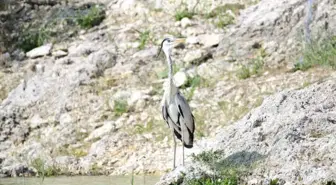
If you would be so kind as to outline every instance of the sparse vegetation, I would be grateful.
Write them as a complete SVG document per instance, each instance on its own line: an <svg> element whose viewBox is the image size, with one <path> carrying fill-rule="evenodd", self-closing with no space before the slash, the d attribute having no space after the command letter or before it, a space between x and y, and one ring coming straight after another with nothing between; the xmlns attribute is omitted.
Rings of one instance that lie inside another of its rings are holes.
<svg viewBox="0 0 336 185"><path fill-rule="evenodd" d="M82 157L87 156L88 153L85 149L81 148L75 148L71 150L72 157L73 156L75 157L78 158Z"/></svg>
<svg viewBox="0 0 336 185"><path fill-rule="evenodd" d="M114 107L113 109L116 116L120 116L124 113L128 112L129 110L128 104L126 100L115 100L114 103Z"/></svg>
<svg viewBox="0 0 336 185"><path fill-rule="evenodd" d="M204 16L207 18L212 18L217 17L221 15L226 13L227 11L231 11L236 15L238 15L240 10L245 8L246 7L242 4L236 4L238 3L230 4L229 3L222 6L219 6L214 9L209 13L206 15Z"/></svg>
<svg viewBox="0 0 336 185"><path fill-rule="evenodd" d="M79 26L86 29L91 28L98 25L104 20L105 16L105 12L101 7L97 6L91 6L91 7L86 10L88 11L85 11L77 16L76 21Z"/></svg>
<svg viewBox="0 0 336 185"><path fill-rule="evenodd" d="M19 48L20 48L24 51L27 52L33 49L42 45L44 45L43 44L47 38L43 37L38 31L31 31L33 32L29 32L22 35L20 40L18 44Z"/></svg>
<svg viewBox="0 0 336 185"><path fill-rule="evenodd" d="M197 129L195 130L195 134L196 138L200 138L204 137L208 135L208 130L207 126L205 122L205 116L203 111L201 110L195 110L194 113L195 120L197 120Z"/></svg>
<svg viewBox="0 0 336 185"><path fill-rule="evenodd" d="M93 175L100 175L101 173L101 169L102 171L101 167L99 167L97 163L95 163L91 165L89 171L90 174Z"/></svg>
<svg viewBox="0 0 336 185"><path fill-rule="evenodd" d="M154 124L154 120L150 119L146 124L136 124L134 127L134 132L137 134L141 134L153 131Z"/></svg>
<svg viewBox="0 0 336 185"><path fill-rule="evenodd" d="M234 23L235 18L232 16L228 14L226 14L221 16L217 19L219 20L215 22L215 25L219 28L223 28L229 25Z"/></svg>
<svg viewBox="0 0 336 185"><path fill-rule="evenodd" d="M217 178L211 177L204 177L199 179L195 179L187 181L186 185L237 185L238 183L238 178L235 176L225 176L223 177L215 177Z"/></svg>
<svg viewBox="0 0 336 185"><path fill-rule="evenodd" d="M270 182L270 185L278 185L279 178L278 180L278 178L274 178L276 179L272 179Z"/></svg>
<svg viewBox="0 0 336 185"><path fill-rule="evenodd" d="M196 89L201 83L201 77L197 75L198 76L191 77L193 78L188 78L188 79L187 83L183 86L180 88L186 88L190 87L190 90L189 88L187 95L186 93L186 98L189 102L191 100L194 94L194 92Z"/></svg>
<svg viewBox="0 0 336 185"><path fill-rule="evenodd" d="M45 161L40 158L36 158L31 162L31 166L36 169L39 176L43 178L46 177L48 177L58 175L60 174L60 169L55 166L46 166Z"/></svg>
<svg viewBox="0 0 336 185"><path fill-rule="evenodd" d="M180 21L184 18L186 17L187 18L191 19L195 14L195 13L190 11L186 8L184 8L184 9L176 11L175 15L175 19L176 21Z"/></svg>
<svg viewBox="0 0 336 185"><path fill-rule="evenodd" d="M211 163L220 159L223 154L223 152L221 151L215 151L211 150L209 151L204 151L197 155L194 155L193 153L192 157L194 161L198 161L204 163Z"/></svg>
<svg viewBox="0 0 336 185"><path fill-rule="evenodd" d="M264 49L260 48L262 49L257 50L257 52L256 57L254 57L250 60L249 65L242 65L240 69L237 72L237 77L240 79L246 79L252 76L258 76L262 74L264 66L264 59L266 56L267 55Z"/></svg>
<svg viewBox="0 0 336 185"><path fill-rule="evenodd" d="M238 15L240 10L245 8L245 6L241 4L224 4L226 5L216 7L216 8L204 16L207 18L216 18L218 19L214 21L214 23L217 27L222 28L226 27L226 26L234 23L235 21L235 19L234 15L236 15ZM229 13L230 10L232 13ZM235 14L233 15L231 14Z"/></svg>
<svg viewBox="0 0 336 185"><path fill-rule="evenodd" d="M296 63L294 67L294 71L300 70L304 71L307 70L312 67L319 66L329 67L335 70L336 66L336 36L328 36L330 37L319 39L312 39L309 43L305 43L304 47L302 51L302 55L298 62Z"/></svg>
<svg viewBox="0 0 336 185"><path fill-rule="evenodd" d="M139 50L143 50L145 47L147 43L150 38L150 32L151 31L147 30L142 32L138 31L140 35L138 41L139 39L140 45L138 47Z"/></svg>
<svg viewBox="0 0 336 185"><path fill-rule="evenodd" d="M87 29L98 25L102 22L105 17L105 12L101 6L89 5L91 6L86 5L78 9L67 8L54 13L50 17L46 17L39 22L32 24L27 25L20 29L20 33L18 38L13 38L14 45L19 48L26 52L31 50L44 44L48 42L57 42L69 37L76 35L79 28ZM7 45L13 44L9 42Z"/></svg>
<svg viewBox="0 0 336 185"><path fill-rule="evenodd" d="M250 77L251 77L251 73L249 67L246 65L242 65L241 67L237 72L237 77L240 79L246 79Z"/></svg>
<svg viewBox="0 0 336 185"><path fill-rule="evenodd" d="M157 72L157 77L161 79L164 79L168 77L168 74L169 70L170 69L166 68L165 69L159 72ZM174 74L180 70L181 68L179 65L173 64L173 74Z"/></svg>
<svg viewBox="0 0 336 185"><path fill-rule="evenodd" d="M218 104L222 110L226 118L226 120L231 121L235 121L239 119L247 113L250 109L245 105L241 105L235 102L225 101L219 101Z"/></svg>

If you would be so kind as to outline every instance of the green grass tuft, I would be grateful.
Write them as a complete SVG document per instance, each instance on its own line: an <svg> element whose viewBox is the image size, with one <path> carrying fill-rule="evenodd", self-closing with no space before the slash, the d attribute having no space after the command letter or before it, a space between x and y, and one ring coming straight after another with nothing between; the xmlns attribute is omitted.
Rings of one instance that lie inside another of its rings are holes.
<svg viewBox="0 0 336 185"><path fill-rule="evenodd" d="M205 177L198 179L189 180L186 184L189 185L238 185L238 178L235 176L228 176L226 177Z"/></svg>
<svg viewBox="0 0 336 185"><path fill-rule="evenodd" d="M264 59L267 55L264 49L263 50L262 48L257 51L256 57L252 58L249 63L251 64L249 65L242 65L240 69L237 72L237 77L240 79L246 79L252 76L260 76L262 73L264 69Z"/></svg>
<svg viewBox="0 0 336 185"><path fill-rule="evenodd" d="M126 100L115 100L114 103L114 109L113 109L116 116L120 116L125 113L129 111L129 109L128 104Z"/></svg>
<svg viewBox="0 0 336 185"><path fill-rule="evenodd" d="M243 65L237 72L237 77L240 79L246 79L250 77L251 77L251 73L249 67L247 65Z"/></svg>
<svg viewBox="0 0 336 185"><path fill-rule="evenodd" d="M40 158L36 158L31 162L31 166L37 170L38 175L44 179L44 177L46 177L55 176L60 174L60 169L54 166L50 166L46 167L45 162L45 161Z"/></svg>
<svg viewBox="0 0 336 185"><path fill-rule="evenodd" d="M215 151L212 150L208 151L204 151L197 155L192 155L192 157L194 161L198 161L204 163L211 163L215 161L218 161L221 157L223 154L223 152L221 151Z"/></svg>
<svg viewBox="0 0 336 185"><path fill-rule="evenodd" d="M238 15L240 10L245 8L245 6L241 4L237 4L238 3L234 4L226 4L222 6L219 6L214 9L204 17L209 18L213 18L221 15L226 14L227 11L230 10L236 15Z"/></svg>
<svg viewBox="0 0 336 185"><path fill-rule="evenodd" d="M299 62L296 63L294 67L294 71L300 70L304 71L316 66L320 66L329 67L333 69L336 69L336 36L330 36L324 39L312 39L310 43L306 44L303 50L303 55Z"/></svg>
<svg viewBox="0 0 336 185"><path fill-rule="evenodd" d="M176 21L180 21L184 18L186 17L187 18L191 19L195 14L196 13L187 10L187 8L184 8L184 9L176 11L175 15L175 19Z"/></svg>
<svg viewBox="0 0 336 185"><path fill-rule="evenodd" d="M150 31L147 30L143 32L140 32L140 36L139 39L140 45L138 47L139 50L143 50L145 47L150 37Z"/></svg>
<svg viewBox="0 0 336 185"><path fill-rule="evenodd" d="M205 18L218 18L218 20L214 21L214 24L219 28L223 28L227 26L227 25L234 24L235 20L235 17L226 11L232 11L233 14L238 15L240 10L245 8L245 6L241 4L225 4L225 5L217 7L207 14L206 13Z"/></svg>
<svg viewBox="0 0 336 185"><path fill-rule="evenodd" d="M191 77L193 78L188 78L188 79L187 83L183 86L180 88L186 88L190 87L190 88L187 94L186 93L186 98L189 102L191 100L197 87L200 86L201 82L201 77L197 75L198 76Z"/></svg>
<svg viewBox="0 0 336 185"><path fill-rule="evenodd" d="M274 178L276 179L273 179L270 181L270 185L278 185L279 179L278 178Z"/></svg>
<svg viewBox="0 0 336 185"><path fill-rule="evenodd" d="M105 13L103 9L101 7L95 6L91 6L93 7L89 8L87 12L79 15L78 16L76 19L77 22L80 27L86 29L91 28L98 25L103 21L105 17Z"/></svg>

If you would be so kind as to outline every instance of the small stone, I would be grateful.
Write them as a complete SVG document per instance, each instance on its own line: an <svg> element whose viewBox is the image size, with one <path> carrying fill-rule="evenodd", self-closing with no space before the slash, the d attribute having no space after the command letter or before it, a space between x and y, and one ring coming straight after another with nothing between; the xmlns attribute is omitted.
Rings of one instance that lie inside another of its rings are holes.
<svg viewBox="0 0 336 185"><path fill-rule="evenodd" d="M35 48L30 51L26 53L26 56L30 58L35 58L47 55L49 55L51 51L53 45L51 44L48 44L41 46L37 48Z"/></svg>
<svg viewBox="0 0 336 185"><path fill-rule="evenodd" d="M184 28L188 27L188 26L192 25L192 23L190 19L186 17L184 17L181 21L181 27Z"/></svg>
<svg viewBox="0 0 336 185"><path fill-rule="evenodd" d="M157 52L157 49L154 47L147 49L139 51L140 52L135 53L132 57L133 58L143 58L156 56Z"/></svg>
<svg viewBox="0 0 336 185"><path fill-rule="evenodd" d="M199 42L199 38L194 36L189 36L191 37L187 37L186 42L188 44L198 44Z"/></svg>
<svg viewBox="0 0 336 185"><path fill-rule="evenodd" d="M52 56L54 56L58 58L63 57L68 55L69 54L65 51L59 50L52 52Z"/></svg>
<svg viewBox="0 0 336 185"><path fill-rule="evenodd" d="M105 122L103 126L98 128L91 132L89 136L84 140L86 141L90 141L97 138L102 138L104 135L109 134L109 133L114 131L116 127L114 123L115 122L107 121L109 122Z"/></svg>
<svg viewBox="0 0 336 185"><path fill-rule="evenodd" d="M267 54L271 54L277 51L278 47L278 45L275 41L272 41L265 43L264 47L265 51Z"/></svg>
<svg viewBox="0 0 336 185"><path fill-rule="evenodd" d="M191 62L200 58L203 56L203 51L198 49L199 50L193 50L188 52L183 59L184 62L191 63Z"/></svg>
<svg viewBox="0 0 336 185"><path fill-rule="evenodd" d="M25 54L22 50L18 49L16 50L12 53L13 58L19 61L20 61L24 60L25 56Z"/></svg>
<svg viewBox="0 0 336 185"><path fill-rule="evenodd" d="M178 87L180 87L186 84L188 80L187 74L185 72L181 71L180 71L178 72L174 75L175 86L176 85Z"/></svg>
<svg viewBox="0 0 336 185"><path fill-rule="evenodd" d="M30 128L34 129L40 127L45 124L49 122L48 121L44 119L41 118L40 115L37 114L33 116L30 121Z"/></svg>
<svg viewBox="0 0 336 185"><path fill-rule="evenodd" d="M203 35L199 36L199 37L201 44L203 44L205 48L211 47L218 46L222 39L222 35L218 34L207 34Z"/></svg>
<svg viewBox="0 0 336 185"><path fill-rule="evenodd" d="M72 123L73 121L72 116L71 118L70 114L66 113L64 114L62 114L59 119L61 119L59 121L61 125L67 125Z"/></svg>

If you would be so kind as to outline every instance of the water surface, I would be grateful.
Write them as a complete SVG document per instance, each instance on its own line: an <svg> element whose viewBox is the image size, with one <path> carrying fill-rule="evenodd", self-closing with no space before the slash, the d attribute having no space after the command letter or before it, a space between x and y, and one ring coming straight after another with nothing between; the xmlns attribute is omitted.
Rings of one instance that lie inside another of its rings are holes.
<svg viewBox="0 0 336 185"><path fill-rule="evenodd" d="M130 176L76 176L72 177L51 177L45 178L43 182L41 178L0 178L0 185L132 185L131 181L132 181L132 177ZM158 176L134 176L134 183L133 185L153 185L158 181L160 177Z"/></svg>

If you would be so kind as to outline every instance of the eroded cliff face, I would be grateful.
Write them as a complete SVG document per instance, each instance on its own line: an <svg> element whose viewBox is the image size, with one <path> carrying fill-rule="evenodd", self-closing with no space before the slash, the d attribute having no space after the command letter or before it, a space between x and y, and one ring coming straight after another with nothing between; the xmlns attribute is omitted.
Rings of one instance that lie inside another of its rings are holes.
<svg viewBox="0 0 336 185"><path fill-rule="evenodd" d="M181 85L181 91L189 101L196 119L196 143L194 148L186 151L187 155L207 149L206 145L212 146L212 142L203 139L217 135L220 129L232 124L241 118L252 109L260 105L265 97L284 89L300 88L336 75L330 68L315 67L307 71L292 71L299 58L302 45L300 38L300 30L304 29L306 14L306 4L303 0L287 1L235 2L216 1L211 4L198 3L190 1L185 3L162 1L161 9L156 9L154 1L99 1L97 5L86 1L56 1L54 5L22 3L20 13L15 16L31 15L28 20L21 20L23 25L31 25L27 31L34 42L23 42L29 46L44 46L25 51L20 45L4 51L0 59L1 68L0 75L0 142L0 173L4 176L11 176L40 173L43 165L51 175L64 174L109 174L142 173L160 173L171 169L172 157L171 153L173 144L170 133L161 116L160 100L163 93L162 85L167 75L166 65L163 57L156 58L158 45L165 36L185 36L188 43L173 50L173 57L176 72L175 81ZM333 34L335 13L333 1L315 1L310 30ZM48 24L54 15L58 15L52 26ZM27 39L18 34L19 41ZM0 20L7 25L10 19ZM44 33L48 35L36 35L32 33ZM176 150L181 153L181 147Z"/></svg>

